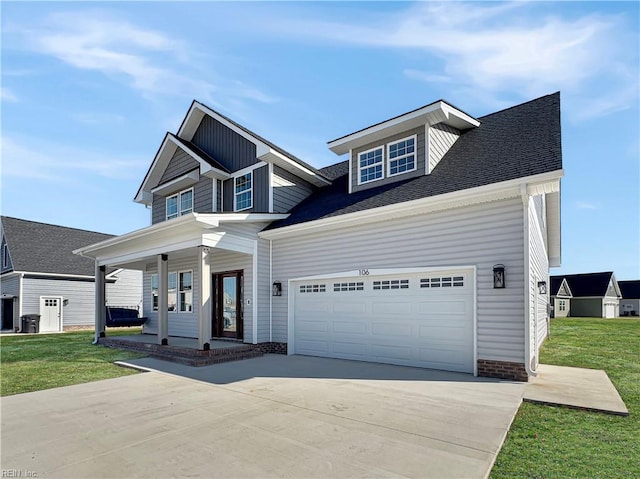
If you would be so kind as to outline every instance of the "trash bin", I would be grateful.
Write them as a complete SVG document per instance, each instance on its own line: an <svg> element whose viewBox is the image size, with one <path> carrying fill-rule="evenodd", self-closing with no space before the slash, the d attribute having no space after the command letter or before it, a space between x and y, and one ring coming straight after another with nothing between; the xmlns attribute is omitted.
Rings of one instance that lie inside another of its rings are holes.
<svg viewBox="0 0 640 479"><path fill-rule="evenodd" d="M22 326L21 333L38 333L39 329L40 315L36 314L25 315L21 316Z"/></svg>

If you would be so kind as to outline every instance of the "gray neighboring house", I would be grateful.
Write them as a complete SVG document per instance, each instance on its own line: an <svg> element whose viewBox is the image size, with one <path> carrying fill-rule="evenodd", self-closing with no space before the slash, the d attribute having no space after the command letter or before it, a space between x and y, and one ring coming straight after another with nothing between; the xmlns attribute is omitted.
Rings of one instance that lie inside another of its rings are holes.
<svg viewBox="0 0 640 479"><path fill-rule="evenodd" d="M551 289L550 293L551 307L551 317L568 317L570 314L570 310L572 294L567 281L563 276L555 276L550 278Z"/></svg>
<svg viewBox="0 0 640 479"><path fill-rule="evenodd" d="M94 326L95 322L95 266L92 260L74 255L72 251L88 243L105 240L114 236L84 230L1 216L0 221L1 232L0 287L1 306L0 310L2 330L19 330L21 326L20 316L30 314L40 314L40 333L53 332L80 327ZM109 270L105 277L107 304L115 306L142 307L142 272L118 268Z"/></svg>
<svg viewBox="0 0 640 479"><path fill-rule="evenodd" d="M555 282L565 280L568 286L571 295L570 304L570 310L567 316L574 317L588 317L615 318L619 316L619 301L621 297L621 292L613 272L599 272L595 273L589 273L555 276L551 278L551 285Z"/></svg>
<svg viewBox="0 0 640 479"><path fill-rule="evenodd" d="M627 280L625 281L618 281L618 285L622 296L619 303L620 316L640 316L640 280Z"/></svg>
<svg viewBox="0 0 640 479"><path fill-rule="evenodd" d="M150 226L77 249L76 253L96 261L96 340L106 335L102 291L107 267L135 269L144 273L145 333L156 335L157 344L172 344L174 337L196 338L198 348L207 350L215 337L259 345L265 351L379 362L525 380L536 374L539 347L548 335L548 268L560 265L560 184L562 169L559 92L475 119L443 99L330 141L329 148L344 160L319 170L200 102L194 100L176 134L167 132L133 201L152 209Z"/></svg>

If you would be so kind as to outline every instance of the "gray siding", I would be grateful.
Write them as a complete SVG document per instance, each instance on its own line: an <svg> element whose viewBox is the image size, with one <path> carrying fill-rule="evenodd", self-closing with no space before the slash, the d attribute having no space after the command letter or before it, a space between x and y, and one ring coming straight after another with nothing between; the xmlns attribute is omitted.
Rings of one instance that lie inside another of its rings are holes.
<svg viewBox="0 0 640 479"><path fill-rule="evenodd" d="M257 293L258 303L256 308L258 325L257 337L259 343L270 341L270 309L272 297L271 292L272 281L279 280L276 278L271 279L270 270L269 240L260 239L258 242L258 259L257 264L258 270Z"/></svg>
<svg viewBox="0 0 640 479"><path fill-rule="evenodd" d="M629 315L631 312L635 312L634 315L640 314L640 299L621 299L619 303L619 310L621 316L624 312L628 312Z"/></svg>
<svg viewBox="0 0 640 479"><path fill-rule="evenodd" d="M294 207L310 195L314 191L314 187L309 183L278 166L274 166L272 182L273 188L273 212L278 213L284 213L288 212Z"/></svg>
<svg viewBox="0 0 640 479"><path fill-rule="evenodd" d="M158 184L163 184L169 181L185 174L191 171L199 168L199 163L186 153L182 149L178 148L166 168Z"/></svg>
<svg viewBox="0 0 640 479"><path fill-rule="evenodd" d="M205 176L201 176L199 181L193 186L194 190L194 212L208 213L213 211L213 180ZM176 193L178 191L163 195L153 195L152 212L152 225L166 220L166 197Z"/></svg>
<svg viewBox="0 0 640 479"><path fill-rule="evenodd" d="M242 211L246 213L252 212L259 213L265 213L269 212L269 171L268 164L259 168L254 169L252 175L252 194L253 208ZM234 211L235 199L234 195L235 187L234 189L235 179L224 180L223 187L223 205L225 213Z"/></svg>
<svg viewBox="0 0 640 479"><path fill-rule="evenodd" d="M197 146L230 171L236 171L251 165L257 163L256 152L256 146L251 142L211 117L205 116L196 131L191 141Z"/></svg>
<svg viewBox="0 0 640 479"><path fill-rule="evenodd" d="M59 279L51 279L29 278L25 277L23 281L23 309L22 314L40 314L40 296L61 297L69 302L62 310L63 319L62 323L63 327L84 325L91 326L95 325L95 283L91 281L75 281Z"/></svg>
<svg viewBox="0 0 640 479"><path fill-rule="evenodd" d="M603 301L599 298L571 298L571 306L570 317L603 317Z"/></svg>
<svg viewBox="0 0 640 479"><path fill-rule="evenodd" d="M426 149L425 140L425 127L419 127L399 134L388 137L381 141L377 141L366 145L357 149L353 150L352 155L351 167L352 171L352 191L354 192L419 176L425 174ZM390 142L400 140L417 134L417 159L416 157L417 170L387 178L387 156L386 145ZM383 147L384 178L380 180L369 182L362 185L358 185L359 173L358 154L365 151L375 148L381 146Z"/></svg>
<svg viewBox="0 0 640 479"><path fill-rule="evenodd" d="M288 329L287 306L287 279L361 269L475 265L477 269L477 317L478 359L524 362L524 222L521 198L510 199L405 218L389 219L372 225L349 227L336 230L315 231L311 234L273 240L273 278L283 282L283 297L273 297L273 341L286 342ZM506 265L506 289L493 289L492 268L497 262Z"/></svg>
<svg viewBox="0 0 640 479"><path fill-rule="evenodd" d="M20 278L18 274L11 274L0 278L0 295L11 295L15 296L14 303L13 317L14 319L14 328L20 325L19 318L20 315L19 306L21 300L20 296ZM2 308L0 308L0 324L2 324Z"/></svg>
<svg viewBox="0 0 640 479"><path fill-rule="evenodd" d="M108 283L105 288L105 300L107 305L116 306L138 307L142 310L142 271L124 269L109 277L116 279L116 283Z"/></svg>
<svg viewBox="0 0 640 479"><path fill-rule="evenodd" d="M443 123L440 123L429 127L428 149L429 171L430 173L436 166L459 137L460 133L458 130Z"/></svg>

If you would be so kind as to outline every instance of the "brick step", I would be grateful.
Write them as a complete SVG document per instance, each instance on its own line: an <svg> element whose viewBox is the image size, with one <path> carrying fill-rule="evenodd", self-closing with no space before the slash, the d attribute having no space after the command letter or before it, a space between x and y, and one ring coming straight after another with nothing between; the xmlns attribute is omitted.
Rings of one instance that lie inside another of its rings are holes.
<svg viewBox="0 0 640 479"><path fill-rule="evenodd" d="M263 353L256 349L252 349L248 351L237 352L221 355L215 355L207 357L195 357L176 354L156 352L148 354L150 357L171 362L197 367L247 359L255 358L263 356Z"/></svg>
<svg viewBox="0 0 640 479"><path fill-rule="evenodd" d="M256 346L247 344L232 344L228 347L222 348L215 348L208 350L201 350L169 345L160 345L153 343L145 343L108 338L103 338L99 342L106 346L147 353L156 353L163 354L168 353L188 357L201 358L205 358L252 351L257 350Z"/></svg>

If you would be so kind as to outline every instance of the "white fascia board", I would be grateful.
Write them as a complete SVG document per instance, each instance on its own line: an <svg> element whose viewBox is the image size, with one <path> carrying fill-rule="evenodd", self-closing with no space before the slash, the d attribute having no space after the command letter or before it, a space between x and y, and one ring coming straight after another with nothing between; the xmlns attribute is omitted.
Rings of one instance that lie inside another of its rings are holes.
<svg viewBox="0 0 640 479"><path fill-rule="evenodd" d="M443 121L459 129L466 129L479 126L480 122L461 111L442 101L438 101L419 109L399 116L335 140L328 143L329 149L339 155L347 153L349 149L353 149L376 140L425 124L433 124Z"/></svg>
<svg viewBox="0 0 640 479"><path fill-rule="evenodd" d="M67 274L49 273L43 272L23 271L15 272L21 275L29 275L49 277L65 278L82 279L94 279L94 275L85 275Z"/></svg>
<svg viewBox="0 0 640 479"><path fill-rule="evenodd" d="M22 272L21 271L17 271L13 270L15 271L11 271L3 273L0 276L0 278L7 278L13 276L22 274Z"/></svg>
<svg viewBox="0 0 640 479"><path fill-rule="evenodd" d="M323 186L330 185L331 181L319 175L305 166L290 158L271 148L267 148L266 150L259 150L257 155L259 159L285 167L288 170L292 168L298 172L305 179L316 186Z"/></svg>
<svg viewBox="0 0 640 479"><path fill-rule="evenodd" d="M362 274L362 270L354 270L342 272L292 278L288 281L294 282L303 281L310 281L330 279L336 279L358 277L363 277L361 278L395 275L427 273L431 273L445 271L472 270L476 268L472 265L447 265L443 266L393 268L367 269L368 274Z"/></svg>
<svg viewBox="0 0 640 479"><path fill-rule="evenodd" d="M322 219L315 220L258 233L259 237L267 239L276 239L296 234L305 234L314 232L319 228L323 229L350 226L389 219L448 209L468 205L521 196L521 186L534 187L539 184L558 182L563 175L563 169L555 171L453 192L384 206ZM554 185L547 187L554 190Z"/></svg>
<svg viewBox="0 0 640 479"><path fill-rule="evenodd" d="M246 222L250 223L257 222L269 222L288 218L290 214L286 213L233 213L229 214L216 215L219 217L216 219L219 223L232 222Z"/></svg>
<svg viewBox="0 0 640 479"><path fill-rule="evenodd" d="M154 174L158 168L160 161L167 162L170 160L170 156L167 150L167 146L169 142L170 134L166 133L162 143L155 156L151 166L148 171L142 183L134 200L135 202L147 205L151 205L152 201L152 195L148 186L152 179L155 178L160 179L159 176ZM171 157L175 152L176 145L172 142L173 151L171 153Z"/></svg>
<svg viewBox="0 0 640 479"><path fill-rule="evenodd" d="M192 185L198 182L200 176L199 171L196 169L188 173L160 185L150 190L154 194L163 194L180 190Z"/></svg>
<svg viewBox="0 0 640 479"><path fill-rule="evenodd" d="M561 266L561 205L560 180L558 180L558 191L550 193L546 195L546 212L547 234L547 239L549 263L549 267L557 267Z"/></svg>

